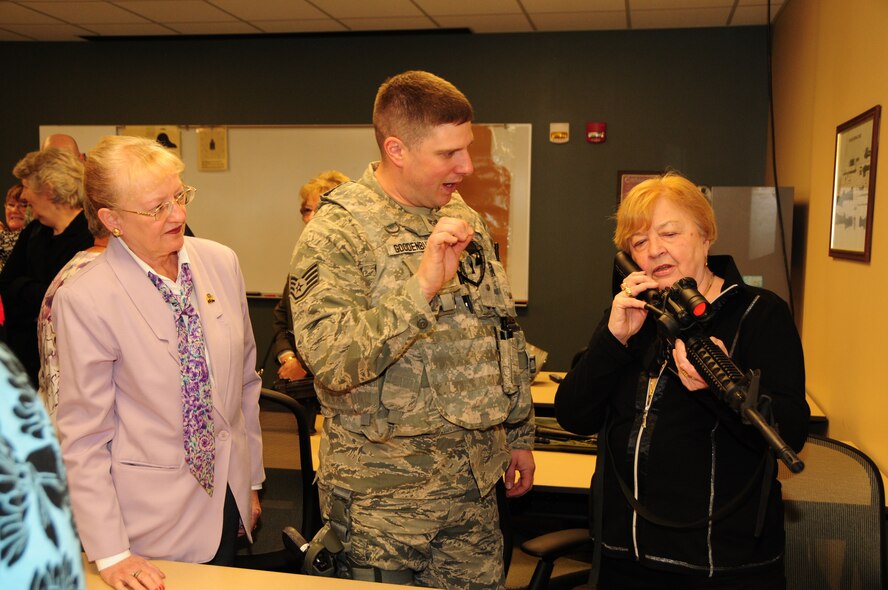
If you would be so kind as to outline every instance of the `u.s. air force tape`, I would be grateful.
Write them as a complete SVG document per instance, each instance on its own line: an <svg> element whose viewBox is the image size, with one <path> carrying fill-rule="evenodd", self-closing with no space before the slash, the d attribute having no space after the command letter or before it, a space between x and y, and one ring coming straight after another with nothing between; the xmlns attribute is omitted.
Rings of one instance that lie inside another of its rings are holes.
<svg viewBox="0 0 888 590"><path fill-rule="evenodd" d="M313 263L300 277L295 277L291 276L289 281L290 295L291 299L295 302L301 301L319 282L319 276L318 263Z"/></svg>
<svg viewBox="0 0 888 590"><path fill-rule="evenodd" d="M391 256L402 254L406 254L425 251L426 243L422 241L405 241L407 242L388 243L387 246L388 254Z"/></svg>

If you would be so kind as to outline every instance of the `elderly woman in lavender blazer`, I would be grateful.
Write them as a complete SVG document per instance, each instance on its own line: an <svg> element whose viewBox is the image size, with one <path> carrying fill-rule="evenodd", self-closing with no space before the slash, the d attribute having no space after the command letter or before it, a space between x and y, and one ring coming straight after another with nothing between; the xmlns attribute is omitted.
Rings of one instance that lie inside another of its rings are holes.
<svg viewBox="0 0 888 590"><path fill-rule="evenodd" d="M181 183L182 161L157 144L139 137L105 137L89 155L86 166L86 214L97 217L113 235L106 250L56 292L53 310L60 364L58 425L78 530L88 558L96 561L102 578L113 588L162 588L163 574L150 558L232 565L238 532L249 536L261 511L257 492L264 479L259 412L260 379L255 371L255 347L238 259L229 248L206 240L183 237L187 207L196 190Z"/></svg>

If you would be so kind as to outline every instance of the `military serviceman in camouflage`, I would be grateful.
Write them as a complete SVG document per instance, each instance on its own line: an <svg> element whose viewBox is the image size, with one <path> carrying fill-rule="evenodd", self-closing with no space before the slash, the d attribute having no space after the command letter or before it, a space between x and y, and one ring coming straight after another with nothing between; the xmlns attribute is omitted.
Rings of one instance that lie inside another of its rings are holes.
<svg viewBox="0 0 888 590"><path fill-rule="evenodd" d="M456 192L457 185L474 170L467 149L472 140L472 108L465 96L450 83L429 73L412 71L392 77L379 88L372 116L382 161L372 163L359 181L344 184L323 197L318 214L303 232L292 258L290 293L297 347L312 372L325 419L318 472L323 516L347 545L340 557L355 578L454 589L503 588L502 539L493 487L504 474L508 497L527 493L533 482L533 416L529 385L529 362L506 276L484 223Z"/></svg>

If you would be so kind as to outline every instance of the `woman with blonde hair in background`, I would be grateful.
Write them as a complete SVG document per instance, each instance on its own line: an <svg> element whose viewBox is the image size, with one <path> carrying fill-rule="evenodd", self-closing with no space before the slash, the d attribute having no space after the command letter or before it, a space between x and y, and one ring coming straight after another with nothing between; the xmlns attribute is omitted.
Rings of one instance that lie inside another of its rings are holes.
<svg viewBox="0 0 888 590"><path fill-rule="evenodd" d="M289 301L289 276L288 281L284 286L282 297L273 310L273 325L275 332L273 342L273 352L279 364L278 377L284 380L298 380L306 377L307 373L300 363L295 353L295 344L292 328L292 320ZM335 188L341 184L350 181L348 177L336 170L328 170L319 174L303 185L300 189L300 213L303 221L306 225L314 216L318 208L321 195Z"/></svg>

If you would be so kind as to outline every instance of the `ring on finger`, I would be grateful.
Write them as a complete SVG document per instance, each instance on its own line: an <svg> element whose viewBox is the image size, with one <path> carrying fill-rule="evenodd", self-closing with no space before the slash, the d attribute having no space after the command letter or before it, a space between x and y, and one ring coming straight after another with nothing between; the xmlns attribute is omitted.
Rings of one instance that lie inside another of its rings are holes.
<svg viewBox="0 0 888 590"><path fill-rule="evenodd" d="M139 575L142 573L140 569L138 570L137 570L130 575L136 579L138 579Z"/></svg>
<svg viewBox="0 0 888 590"><path fill-rule="evenodd" d="M622 289L625 294L630 297L634 296L633 295L632 291L630 286L625 283L622 284Z"/></svg>
<svg viewBox="0 0 888 590"><path fill-rule="evenodd" d="M683 369L679 369L679 370L681 374L682 375L687 378L690 379L690 376L688 372Z"/></svg>

